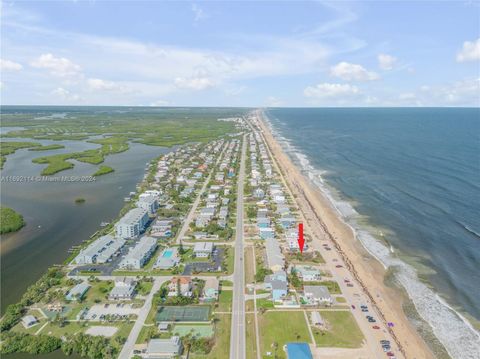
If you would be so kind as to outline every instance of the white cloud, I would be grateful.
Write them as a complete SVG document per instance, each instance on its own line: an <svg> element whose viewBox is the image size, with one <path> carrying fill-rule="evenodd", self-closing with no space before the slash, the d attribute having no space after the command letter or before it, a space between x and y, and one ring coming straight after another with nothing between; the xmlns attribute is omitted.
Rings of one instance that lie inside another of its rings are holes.
<svg viewBox="0 0 480 359"><path fill-rule="evenodd" d="M80 75L81 67L73 62L66 58L60 57L56 57L50 53L40 55L36 60L31 62L31 66L37 68L41 68L49 70L51 74L62 77L67 77L71 76Z"/></svg>
<svg viewBox="0 0 480 359"><path fill-rule="evenodd" d="M58 96L57 97L58 99L62 101L75 102L79 100L80 98L78 95L74 94L73 94L68 90L64 88L60 87L59 87L52 91L52 95Z"/></svg>
<svg viewBox="0 0 480 359"><path fill-rule="evenodd" d="M379 67L384 70L389 70L393 69L394 66L397 61L397 58L393 56L386 54L379 54L378 57Z"/></svg>
<svg viewBox="0 0 480 359"><path fill-rule="evenodd" d="M479 38L475 41L465 41L461 50L457 54L456 58L457 62L477 61L480 60L480 38Z"/></svg>
<svg viewBox="0 0 480 359"><path fill-rule="evenodd" d="M198 91L207 89L215 86L215 82L211 78L207 77L200 77L194 76L196 77L179 77L175 78L174 83L178 88L194 90Z"/></svg>
<svg viewBox="0 0 480 359"><path fill-rule="evenodd" d="M273 96L269 96L266 100L266 106L269 107L276 107L281 106L283 102L279 99Z"/></svg>
<svg viewBox="0 0 480 359"><path fill-rule="evenodd" d="M194 14L194 23L198 23L200 21L208 18L208 15L204 12L205 11L196 4L192 4L192 5L191 9Z"/></svg>
<svg viewBox="0 0 480 359"><path fill-rule="evenodd" d="M22 69L24 67L20 64L9 60L1 59L0 60L0 70L3 71L18 71Z"/></svg>
<svg viewBox="0 0 480 359"><path fill-rule="evenodd" d="M346 62L341 62L334 66L330 68L330 73L331 75L342 79L348 81L366 81L375 80L380 77L375 72L367 71L363 66Z"/></svg>
<svg viewBox="0 0 480 359"><path fill-rule="evenodd" d="M87 80L87 84L90 89L98 91L112 91L127 92L127 90L125 87L118 84L114 82L104 80L96 78L91 78Z"/></svg>
<svg viewBox="0 0 480 359"><path fill-rule="evenodd" d="M323 99L340 98L338 99L350 98L359 94L360 94L360 90L355 86L349 84L327 83L322 83L314 86L309 86L304 89L304 95L309 98Z"/></svg>

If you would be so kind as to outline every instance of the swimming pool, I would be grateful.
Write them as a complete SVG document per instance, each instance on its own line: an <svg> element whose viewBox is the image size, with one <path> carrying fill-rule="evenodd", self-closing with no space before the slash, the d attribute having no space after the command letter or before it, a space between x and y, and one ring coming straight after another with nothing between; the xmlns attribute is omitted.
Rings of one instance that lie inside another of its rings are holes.
<svg viewBox="0 0 480 359"><path fill-rule="evenodd" d="M167 258L168 258L172 257L173 253L173 251L171 250L165 250L162 255L162 257Z"/></svg>

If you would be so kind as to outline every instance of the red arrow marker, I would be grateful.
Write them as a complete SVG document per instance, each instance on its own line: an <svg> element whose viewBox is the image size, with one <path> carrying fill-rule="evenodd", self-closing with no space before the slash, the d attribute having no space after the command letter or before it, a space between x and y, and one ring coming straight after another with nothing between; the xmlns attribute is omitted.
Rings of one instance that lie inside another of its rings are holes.
<svg viewBox="0 0 480 359"><path fill-rule="evenodd" d="M304 243L305 243L304 239L303 230L303 223L299 223L298 228L298 241L300 252L303 253Z"/></svg>

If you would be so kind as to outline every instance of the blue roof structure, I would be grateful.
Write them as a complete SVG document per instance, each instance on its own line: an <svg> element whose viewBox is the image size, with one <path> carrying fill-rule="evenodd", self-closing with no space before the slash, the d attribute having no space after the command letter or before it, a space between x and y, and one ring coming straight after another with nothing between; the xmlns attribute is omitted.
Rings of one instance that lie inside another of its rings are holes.
<svg viewBox="0 0 480 359"><path fill-rule="evenodd" d="M288 359L313 359L313 358L309 345L306 343L287 343L287 355Z"/></svg>

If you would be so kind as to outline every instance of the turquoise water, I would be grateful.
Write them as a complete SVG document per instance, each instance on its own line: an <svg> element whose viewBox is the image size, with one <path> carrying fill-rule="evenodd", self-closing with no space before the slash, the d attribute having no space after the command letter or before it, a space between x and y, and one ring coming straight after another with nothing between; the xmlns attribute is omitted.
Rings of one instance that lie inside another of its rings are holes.
<svg viewBox="0 0 480 359"><path fill-rule="evenodd" d="M173 252L170 250L166 250L165 252L164 250L162 257L166 258L170 258L172 256Z"/></svg>
<svg viewBox="0 0 480 359"><path fill-rule="evenodd" d="M402 267L400 278L422 315L434 328L439 336L447 338L449 332L472 333L473 348L480 355L479 335L458 321L458 329L445 307L445 302L471 319L480 321L480 181L480 110L467 108L380 109L331 108L327 109L270 109L266 113L283 144L292 158L315 183L325 191L344 218L357 231L357 236L369 250L386 264ZM452 343L449 352L468 352L468 346L460 350ZM425 288L421 283L427 283L433 292ZM415 273L420 276L421 281L416 280ZM442 300L435 295L439 292Z"/></svg>

